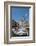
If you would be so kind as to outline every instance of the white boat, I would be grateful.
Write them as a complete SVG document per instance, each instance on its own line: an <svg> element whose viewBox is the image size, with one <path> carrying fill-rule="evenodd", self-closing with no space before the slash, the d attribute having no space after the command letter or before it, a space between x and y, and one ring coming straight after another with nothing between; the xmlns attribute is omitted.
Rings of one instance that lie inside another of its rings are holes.
<svg viewBox="0 0 36 46"><path fill-rule="evenodd" d="M18 35L22 35L26 33L28 34L28 32L25 32L25 28L19 28L17 32L15 29L13 29L11 30L15 33L14 34Z"/></svg>

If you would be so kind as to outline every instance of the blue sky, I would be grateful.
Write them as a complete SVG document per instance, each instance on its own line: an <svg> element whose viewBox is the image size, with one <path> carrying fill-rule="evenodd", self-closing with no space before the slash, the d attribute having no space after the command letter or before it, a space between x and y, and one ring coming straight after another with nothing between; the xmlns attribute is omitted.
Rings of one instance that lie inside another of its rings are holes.
<svg viewBox="0 0 36 46"><path fill-rule="evenodd" d="M16 20L14 21L19 21L19 20L23 15L26 22L27 21L29 20L29 8L27 7L20 7L22 8L18 7L12 7L11 9L11 13L12 19Z"/></svg>

